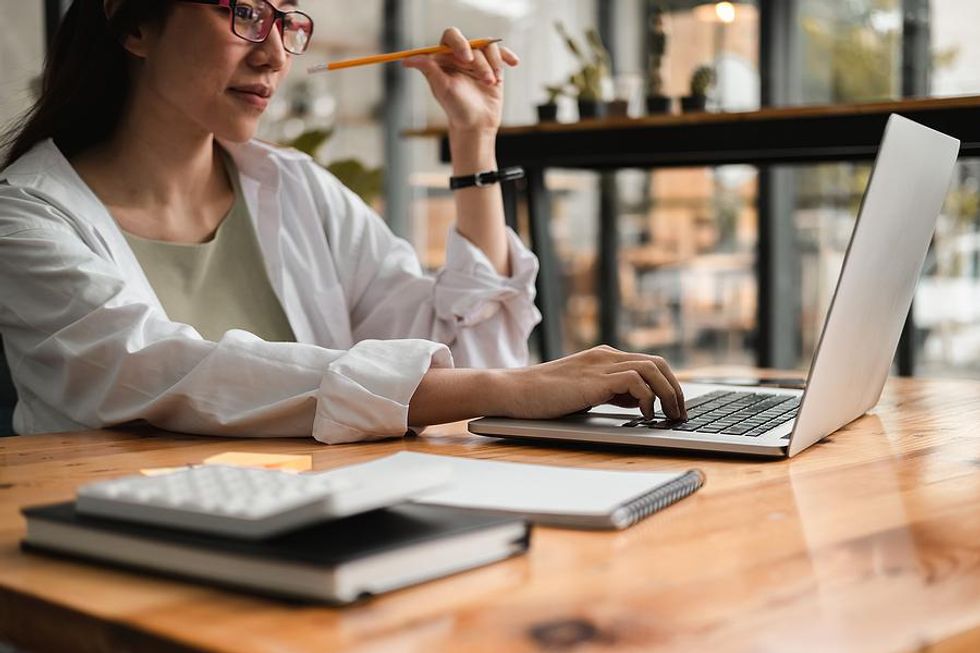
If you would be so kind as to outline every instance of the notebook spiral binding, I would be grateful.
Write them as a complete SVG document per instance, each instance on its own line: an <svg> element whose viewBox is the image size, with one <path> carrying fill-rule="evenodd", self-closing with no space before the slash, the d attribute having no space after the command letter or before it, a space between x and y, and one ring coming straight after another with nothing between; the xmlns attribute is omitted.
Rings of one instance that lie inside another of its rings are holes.
<svg viewBox="0 0 980 653"><path fill-rule="evenodd" d="M704 475L698 470L690 470L684 474L670 482L619 507L613 515L613 520L617 528L625 528L693 493L704 484Z"/></svg>

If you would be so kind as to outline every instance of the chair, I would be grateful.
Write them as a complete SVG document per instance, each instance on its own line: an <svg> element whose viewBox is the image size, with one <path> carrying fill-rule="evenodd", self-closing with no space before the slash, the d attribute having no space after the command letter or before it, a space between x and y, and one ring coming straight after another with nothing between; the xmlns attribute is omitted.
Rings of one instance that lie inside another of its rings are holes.
<svg viewBox="0 0 980 653"><path fill-rule="evenodd" d="M13 428L13 415L14 407L17 401L17 396L8 367L6 357L3 350L2 338L0 341L0 437L4 436L15 435Z"/></svg>

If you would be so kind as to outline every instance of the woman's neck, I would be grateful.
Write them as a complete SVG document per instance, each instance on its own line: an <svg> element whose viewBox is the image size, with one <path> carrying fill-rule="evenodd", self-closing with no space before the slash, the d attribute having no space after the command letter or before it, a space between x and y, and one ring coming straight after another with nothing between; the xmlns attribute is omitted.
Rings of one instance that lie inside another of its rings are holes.
<svg viewBox="0 0 980 653"><path fill-rule="evenodd" d="M123 119L109 141L74 158L71 162L125 230L150 238L183 242L200 242L213 233L233 202L233 191L222 162L214 136L180 116L174 116L144 100L146 94L137 94L125 112Z"/></svg>

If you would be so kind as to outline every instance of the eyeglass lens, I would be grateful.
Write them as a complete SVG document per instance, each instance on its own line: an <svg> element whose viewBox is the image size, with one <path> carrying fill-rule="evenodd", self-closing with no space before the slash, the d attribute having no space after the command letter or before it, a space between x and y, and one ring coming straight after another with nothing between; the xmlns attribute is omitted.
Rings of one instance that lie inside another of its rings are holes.
<svg viewBox="0 0 980 653"><path fill-rule="evenodd" d="M241 38L254 42L265 41L275 24L277 13L274 7L264 0L240 0L233 8L233 31ZM288 53L301 54L307 49L312 32L313 24L309 16L297 11L284 12L282 23L282 34L283 44Z"/></svg>

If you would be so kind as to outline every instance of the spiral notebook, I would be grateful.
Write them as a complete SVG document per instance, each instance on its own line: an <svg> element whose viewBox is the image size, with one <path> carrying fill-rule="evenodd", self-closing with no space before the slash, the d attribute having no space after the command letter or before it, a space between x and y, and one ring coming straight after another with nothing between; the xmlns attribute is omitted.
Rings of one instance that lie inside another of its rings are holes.
<svg viewBox="0 0 980 653"><path fill-rule="evenodd" d="M704 481L703 473L695 469L678 472L651 472L615 471L492 461L469 458L438 456L409 452L401 452L394 456L410 466L422 461L442 460L453 467L452 481L447 485L419 497L415 503L480 510L491 514L520 516L541 525L588 529L620 529L625 528L691 494L701 487Z"/></svg>

